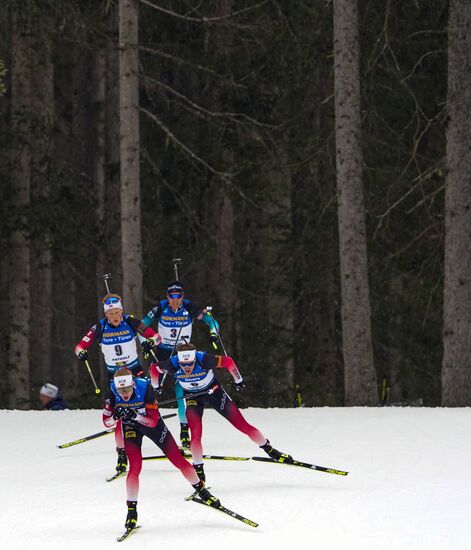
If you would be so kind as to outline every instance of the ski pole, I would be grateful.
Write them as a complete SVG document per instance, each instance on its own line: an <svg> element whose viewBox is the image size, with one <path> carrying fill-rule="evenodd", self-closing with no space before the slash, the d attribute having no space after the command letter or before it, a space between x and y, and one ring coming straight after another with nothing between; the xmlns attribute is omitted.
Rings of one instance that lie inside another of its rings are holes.
<svg viewBox="0 0 471 550"><path fill-rule="evenodd" d="M103 436L112 433L114 433L114 428L110 428L110 429L105 430L73 441L59 445L57 445L57 448L66 448L86 442Z"/></svg>
<svg viewBox="0 0 471 550"><path fill-rule="evenodd" d="M99 277L103 277L107 292L107 294L110 294L110 290L108 282L109 279L111 279L111 273L99 274L95 274Z"/></svg>
<svg viewBox="0 0 471 550"><path fill-rule="evenodd" d="M88 359L86 359L85 362L85 364L88 370L90 376L95 388L95 394L97 394L97 395L101 393L101 391L98 387L97 385L94 377L89 364Z"/></svg>
<svg viewBox="0 0 471 550"><path fill-rule="evenodd" d="M178 281L179 281L179 265L183 264L181 258L175 258L173 259L172 259L175 276L175 280Z"/></svg>
<svg viewBox="0 0 471 550"><path fill-rule="evenodd" d="M226 351L225 347L220 334L219 327L214 322L213 326L215 330L223 351L224 355L226 356L228 355ZM212 306L206 306L206 308L208 315L212 316Z"/></svg>
<svg viewBox="0 0 471 550"><path fill-rule="evenodd" d="M199 392L192 394L187 395L182 397L170 399L158 402L159 407L163 405L173 403L178 401L179 400L194 397L200 396L212 393L210 389L205 391Z"/></svg>
<svg viewBox="0 0 471 550"><path fill-rule="evenodd" d="M78 439L70 442L59 445L57 445L57 448L67 448L73 446L95 439L103 436L109 434L114 433L115 428L109 428L109 429L87 436ZM164 415L160 418L164 419L168 419L177 416L176 412L170 414Z"/></svg>
<svg viewBox="0 0 471 550"><path fill-rule="evenodd" d="M174 353L175 355L176 348L178 344L183 326L184 326L182 321L180 324L180 326L179 331L175 340L174 347L173 345L172 351L170 357L173 357ZM183 313L184 316L188 316L188 311L184 310ZM186 336L181 339L185 341L187 338Z"/></svg>

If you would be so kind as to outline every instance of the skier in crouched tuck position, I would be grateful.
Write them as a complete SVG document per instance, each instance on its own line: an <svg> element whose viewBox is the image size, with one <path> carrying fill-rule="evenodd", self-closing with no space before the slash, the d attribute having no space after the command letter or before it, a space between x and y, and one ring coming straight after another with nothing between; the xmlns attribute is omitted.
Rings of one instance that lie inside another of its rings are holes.
<svg viewBox="0 0 471 550"><path fill-rule="evenodd" d="M207 504L216 508L221 502L204 487L204 482L200 480L194 468L182 455L173 437L159 414L158 407L151 384L147 380L138 378L134 379L132 373L129 369L123 368L116 372L107 395L103 411L103 423L108 428L115 426L117 422L121 420L124 443L129 462L129 470L126 481L128 511L125 526L127 530L135 528L137 521L137 501L139 489L139 477L142 467L142 454L141 449L143 436L147 436L159 447L173 465L178 468L200 497Z"/></svg>
<svg viewBox="0 0 471 550"><path fill-rule="evenodd" d="M150 370L152 385L158 391L160 377L166 371L171 373L183 388L186 397L187 415L191 436L190 448L195 469L200 479L204 482L206 478L203 465L202 432L202 417L205 406L211 407L224 417L236 428L245 434L272 458L281 462L292 463L294 459L289 455L281 452L272 447L268 439L256 428L247 422L237 406L216 379L214 368L224 368L229 371L235 382L235 386L237 391L244 387L244 381L232 357L211 355L205 352L197 351L193 344L179 344L177 348L177 355L166 361L152 364ZM192 395L206 390L206 394L196 396Z"/></svg>

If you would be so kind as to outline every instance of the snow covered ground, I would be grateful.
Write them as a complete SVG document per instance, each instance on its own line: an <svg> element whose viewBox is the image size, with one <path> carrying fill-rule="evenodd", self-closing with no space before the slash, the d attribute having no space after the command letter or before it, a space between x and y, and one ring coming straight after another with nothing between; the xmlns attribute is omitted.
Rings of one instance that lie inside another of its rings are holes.
<svg viewBox="0 0 471 550"><path fill-rule="evenodd" d="M206 461L208 484L225 505L260 523L256 530L218 512L183 500L191 490L185 479L166 461L144 461L138 509L142 530L121 544L127 548L177 550L184 548L207 550L231 550L311 548L322 550L471 550L471 409L381 408L304 408L300 409L247 409L243 411L247 419L269 437L274 446L301 460L350 471L349 476L343 477L276 464ZM100 411L41 412L0 411L2 441L0 467L1 522L3 527L1 548L35 550L58 549L105 550L117 547L116 537L121 534L126 513L124 477L108 484L104 479L114 472L115 463L113 435L66 449L57 449L56 445L102 430ZM204 439L206 453L250 456L263 454L252 442L213 411L206 411ZM161 454L147 439L143 454ZM176 436L179 422L174 418L166 422Z"/></svg>

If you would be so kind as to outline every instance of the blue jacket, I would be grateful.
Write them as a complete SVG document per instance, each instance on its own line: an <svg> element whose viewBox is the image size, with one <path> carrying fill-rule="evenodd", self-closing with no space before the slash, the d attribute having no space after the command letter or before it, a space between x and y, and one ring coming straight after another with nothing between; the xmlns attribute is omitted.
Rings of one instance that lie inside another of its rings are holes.
<svg viewBox="0 0 471 550"><path fill-rule="evenodd" d="M53 411L70 409L68 403L64 400L62 396L59 396L49 402L45 407L46 410L53 410Z"/></svg>

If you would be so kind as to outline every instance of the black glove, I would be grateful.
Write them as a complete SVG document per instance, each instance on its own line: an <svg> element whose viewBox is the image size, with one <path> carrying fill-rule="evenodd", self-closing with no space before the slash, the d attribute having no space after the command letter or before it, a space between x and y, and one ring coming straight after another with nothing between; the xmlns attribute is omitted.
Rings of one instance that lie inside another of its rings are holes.
<svg viewBox="0 0 471 550"><path fill-rule="evenodd" d="M217 352L218 349L219 339L217 334L212 332L209 336L210 341L213 347Z"/></svg>
<svg viewBox="0 0 471 550"><path fill-rule="evenodd" d="M236 391L240 391L244 389L245 387L245 383L242 379L242 381L235 383L235 387Z"/></svg>
<svg viewBox="0 0 471 550"><path fill-rule="evenodd" d="M148 359L150 355L150 351L154 345L154 342L150 340L144 340L146 341L142 342L143 355L145 359Z"/></svg>
<svg viewBox="0 0 471 550"><path fill-rule="evenodd" d="M86 350L80 350L77 356L80 361L86 361L88 358L88 351Z"/></svg>
<svg viewBox="0 0 471 550"><path fill-rule="evenodd" d="M136 413L134 409L127 407L123 407L119 406L115 408L113 416L114 419L117 420L121 419L124 423L125 422L129 423L134 421L136 417Z"/></svg>

